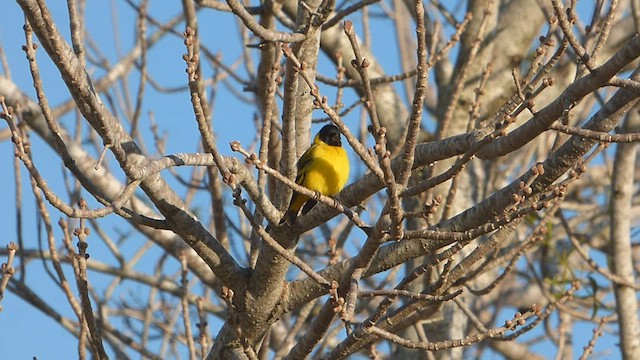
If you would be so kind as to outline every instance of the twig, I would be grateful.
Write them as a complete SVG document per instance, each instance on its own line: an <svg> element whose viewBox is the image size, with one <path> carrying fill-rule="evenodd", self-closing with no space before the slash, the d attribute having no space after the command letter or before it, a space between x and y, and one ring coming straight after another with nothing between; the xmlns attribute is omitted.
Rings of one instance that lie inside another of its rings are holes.
<svg viewBox="0 0 640 360"><path fill-rule="evenodd" d="M629 79L622 79L616 76L614 76L609 80L608 85L623 88L629 89L633 90L637 92L640 91L640 82L635 80Z"/></svg>
<svg viewBox="0 0 640 360"><path fill-rule="evenodd" d="M593 330L593 334L591 339L587 345L584 348L583 354L578 358L581 360L587 360L590 354L592 353L598 339L604 332L603 328L610 319L609 317L602 317L597 327Z"/></svg>
<svg viewBox="0 0 640 360"><path fill-rule="evenodd" d="M379 2L381 0L362 0L341 10L335 13L335 15L329 19L326 23L323 24L322 29L323 31L328 29L334 26L340 22L344 18L351 14L356 12L361 9L369 5L374 4Z"/></svg>
<svg viewBox="0 0 640 360"><path fill-rule="evenodd" d="M226 0L227 4L233 13L239 17L245 26L251 30L255 35L264 41L272 41L290 43L302 41L305 39L305 35L300 33L291 33L281 32L264 28L260 25L238 0Z"/></svg>
<svg viewBox="0 0 640 360"><path fill-rule="evenodd" d="M553 122L560 118L576 103L596 89L601 87L613 76L622 69L633 59L637 58L640 54L640 37L633 37L613 56L593 72L577 80L566 88L559 97L541 110L536 112L532 119L510 132L508 136L497 140L478 154L480 158L492 158L512 152L524 146L539 135L542 131L546 131ZM597 114L593 116L590 122L601 122L600 117L618 110L627 106L631 107L635 102L623 98L631 98L629 93L620 89L608 103L616 106L612 108L602 108ZM617 101L624 101L618 104Z"/></svg>
<svg viewBox="0 0 640 360"><path fill-rule="evenodd" d="M387 331L374 326L369 328L369 332L392 342L403 347L414 349L421 349L431 351L435 351L460 347L468 346L486 339L493 339L502 336L505 332L515 330L517 326L521 326L525 324L527 319L536 315L535 311L531 309L523 314L517 312L512 319L506 321L504 326L492 329L472 335L466 337L462 339L443 341L434 343L414 341L408 340Z"/></svg>
<svg viewBox="0 0 640 360"><path fill-rule="evenodd" d="M320 341L326 333L327 330L334 318L336 313L341 310L335 305L336 301L333 297L326 300L323 306L314 318L305 334L303 334L296 344L289 352L284 359L287 360L302 359L306 357Z"/></svg>
<svg viewBox="0 0 640 360"><path fill-rule="evenodd" d="M497 287L498 284L514 269L517 262L524 253L535 245L543 241L545 237L540 233L545 229L547 222L542 220L539 227L533 231L533 233L528 241L520 247L510 260L508 264L504 269L502 273L488 285L481 289L477 290L472 289L467 284L467 287L472 294L478 296L487 294ZM549 211L545 218L551 216L555 213L555 208L553 211Z"/></svg>
<svg viewBox="0 0 640 360"><path fill-rule="evenodd" d="M0 281L0 304L3 299L5 290L10 279L15 272L15 270L13 267L13 260L18 249L18 245L11 241L7 246L8 253L7 262L0 265L0 270L2 274L2 277ZM2 311L2 306L0 305L0 311Z"/></svg>
<svg viewBox="0 0 640 360"><path fill-rule="evenodd" d="M603 276L612 282L616 284L630 287L636 290L640 290L640 285L632 283L617 275L598 265L596 261L592 259L575 237L567 220L562 211L562 210L559 211L561 222L565 230L570 241L582 259L587 263L589 267Z"/></svg>
<svg viewBox="0 0 640 360"><path fill-rule="evenodd" d="M311 90L310 94L315 98L314 105L321 108L328 115L331 120L340 130L356 153L371 171L382 180L383 176L379 166L375 162L366 149L352 134L343 122L335 110L330 106L329 106L327 98L321 95L318 88L304 71L305 65L299 61L291 49L287 44L283 44L282 49L285 56L293 62L296 73L303 77L303 78Z"/></svg>
<svg viewBox="0 0 640 360"><path fill-rule="evenodd" d="M484 33L491 16L491 9L493 6L493 0L486 2L483 12L483 17L474 36L471 46L467 51L465 60L461 68L458 72L455 84L450 95L447 98L448 103L442 119L440 120L436 138L441 139L450 135L448 129L449 123L452 119L458 100L462 93L470 68L476 57L484 40ZM466 17L470 17L471 15L467 13Z"/></svg>
<svg viewBox="0 0 640 360"><path fill-rule="evenodd" d="M316 272L303 261L293 254L282 247L260 224L256 223L255 219L248 208L246 206L246 200L242 199L239 187L234 192L234 205L238 206L242 211L251 224L252 227L265 242L284 258L291 263L307 274L319 284L325 286L330 286L331 283L326 279Z"/></svg>
<svg viewBox="0 0 640 360"><path fill-rule="evenodd" d="M24 248L25 238L24 240L23 225L23 192L21 163L19 159L14 156L12 161L14 178L13 178L15 189L14 197L16 206L15 208L16 214L16 235L19 248ZM22 280L26 273L26 263L24 259L23 251L19 253L20 259L19 268L21 279ZM28 136L27 131L22 131L23 136ZM4 99L0 95L0 102L4 102ZM5 129L8 133L12 134L10 129ZM25 130L24 126L23 128L19 130ZM2 117L1 113L0 117Z"/></svg>
<svg viewBox="0 0 640 360"><path fill-rule="evenodd" d="M558 0L551 0L555 14L559 21L560 28L571 46L580 60L582 64L584 64L589 71L593 72L595 65L593 60L586 52L586 51L578 41L572 30L572 25L575 20L575 14L571 8L570 18L567 17L564 7Z"/></svg>
<svg viewBox="0 0 640 360"><path fill-rule="evenodd" d="M464 31L471 20L471 16L465 16L462 22L456 24L455 33L451 35L450 39L436 54L432 53L427 64L427 68L430 69L447 54L450 49L459 41L460 36ZM370 79L371 85L379 85L399 81L405 80L417 75L417 68L400 74L383 76ZM317 76L317 80L328 85L339 87L361 87L363 83L362 80L354 79L349 79L340 81L318 74Z"/></svg>
<svg viewBox="0 0 640 360"><path fill-rule="evenodd" d="M469 307L459 299L457 299L457 298L453 300L456 305L467 317L471 322L476 329L477 330L482 333L486 333L488 330L484 325L477 317Z"/></svg>
<svg viewBox="0 0 640 360"><path fill-rule="evenodd" d="M16 149L15 155L21 160L38 186L42 191L49 203L67 216L77 218L87 218L94 219L103 217L112 213L118 210L134 195L135 191L142 181L138 180L133 181L126 186L118 197L107 206L100 209L92 210L73 207L63 202L47 184L40 174L26 151L22 140L13 121L12 110L5 105L4 101L0 101L5 111L0 116L6 120L13 134L12 139L15 145Z"/></svg>
<svg viewBox="0 0 640 360"><path fill-rule="evenodd" d="M237 141L232 141L231 146L232 150L240 153L244 155L247 162L255 166L269 175L272 176L300 194L307 196L332 208L344 214L359 227L364 230L369 227L362 221L358 215L347 207L343 205L337 200L331 197L326 196L297 184L259 160L256 154L250 154L242 148L241 144Z"/></svg>
<svg viewBox="0 0 640 360"><path fill-rule="evenodd" d="M354 317L355 305L359 291L359 282L371 265L376 254L380 246L389 239L389 235L380 231L383 216L381 216L376 224L372 233L368 234L366 241L358 253L353 259L353 264L349 269L342 277L342 284L349 282L349 290L345 296L346 300L346 305L342 308L341 315L342 319L346 322L354 322Z"/></svg>
<svg viewBox="0 0 640 360"><path fill-rule="evenodd" d="M456 160L454 164L446 171L436 176L423 180L412 186L404 190L401 196L404 197L408 197L416 195L434 187L450 179L463 170L466 164L470 161L487 145L495 140L496 138L506 136L507 127L516 121L514 117L508 117L502 122L496 124L494 130L479 140L472 143L464 154Z"/></svg>
<svg viewBox="0 0 640 360"><path fill-rule="evenodd" d="M52 264L57 276L56 282L65 295L70 306L77 318L78 322L82 327L86 327L86 322L83 321L82 308L74 294L63 270L62 263L57 250L50 216L44 200L33 178L31 178L31 187L37 205L38 211L42 219L47 235L47 240ZM65 236L69 235L67 224L62 218L58 223Z"/></svg>
<svg viewBox="0 0 640 360"><path fill-rule="evenodd" d="M148 0L142 0L139 7L136 28L137 42L141 50L139 59L138 68L140 72L135 104L134 111L131 117L131 123L130 134L132 138L139 139L138 134L138 126L139 120L142 110L142 105L144 97L146 84L148 76L147 73L147 53L148 45L146 41L147 22L146 21Z"/></svg>
<svg viewBox="0 0 640 360"><path fill-rule="evenodd" d="M293 325L288 332L286 336L279 346L279 349L275 351L273 359L281 359L291 347L291 345L295 340L297 342L296 336L300 334L302 327L306 325L309 320L309 317L316 306L317 301L310 301L301 308L298 312ZM262 344L261 350L266 345Z"/></svg>
<svg viewBox="0 0 640 360"><path fill-rule="evenodd" d="M340 112L336 114L338 118L339 117L344 117L359 106L364 103L364 99L358 99L353 103ZM326 116L327 117L312 119L312 123L323 123L332 120L332 117ZM340 86L338 86L338 94L337 99L340 99L341 89L344 89ZM339 103L339 100L335 100L337 101L336 109L340 106L344 106L344 104Z"/></svg>
<svg viewBox="0 0 640 360"><path fill-rule="evenodd" d="M469 120L467 126L467 133L471 132L476 127L476 123L480 116L479 107L480 109L481 98L484 94L485 88L490 76L492 69L491 63L488 63L483 70L479 85L475 90L475 101L470 105L469 114ZM448 219L453 208L454 201L457 193L459 179L459 172L454 174L449 188L440 219L444 220ZM458 157L455 161L464 161L463 157Z"/></svg>
<svg viewBox="0 0 640 360"><path fill-rule="evenodd" d="M208 323L206 320L206 312L204 308L204 298L200 296L196 298L196 306L197 308L199 321L196 325L199 330L199 338L201 358L203 360L206 358L206 353L209 349L209 335L207 329Z"/></svg>
<svg viewBox="0 0 640 360"><path fill-rule="evenodd" d="M187 65L187 71L192 105L195 117L205 150L212 155L216 165L224 182L232 188L235 188L235 176L230 173L217 149L216 143L208 123L208 108L201 79L200 68L199 41L194 30L188 26L184 33L185 40L184 42L187 48L187 53L183 57Z"/></svg>
<svg viewBox="0 0 640 360"><path fill-rule="evenodd" d="M449 301L454 299L463 292L459 289L451 294L441 295L435 295L420 293L415 293L410 291L398 289L392 289L390 290L381 290L361 291L358 293L358 297L372 297L381 296L404 297L415 299L434 301Z"/></svg>
<svg viewBox="0 0 640 360"><path fill-rule="evenodd" d="M401 222L403 218L403 211L400 204L399 194L401 190L396 181L395 175L391 168L390 158L391 154L387 148L386 133L386 128L381 127L377 112L376 101L372 89L367 68L370 66L370 62L363 57L351 21L345 21L344 27L344 31L350 42L356 58L351 61L352 66L357 70L361 78L366 101L365 105L367 109L371 123L371 132L375 140L374 152L376 152L383 177L381 179L385 184L386 191L388 196L386 208L391 217L391 238L398 239L402 237L402 227Z"/></svg>
<svg viewBox="0 0 640 360"><path fill-rule="evenodd" d="M594 131L589 129L573 127L555 123L548 128L551 130L555 130L564 133L598 141L600 142L613 143L623 143L640 142L640 133L611 134L599 131Z"/></svg>
<svg viewBox="0 0 640 360"><path fill-rule="evenodd" d="M94 167L95 170L99 170L102 163L104 159L107 152L112 145L110 144L105 144L100 154L95 166Z"/></svg>
<svg viewBox="0 0 640 360"><path fill-rule="evenodd" d="M413 167L415 155L415 148L422 121L422 115L428 83L427 51L426 46L427 41L426 36L425 18L424 9L422 1L416 1L414 7L416 20L417 48L416 52L417 64L416 68L417 76L413 98L411 112L404 145L404 151L402 157L402 166L396 180L401 187L406 187ZM392 221L399 222L403 219L398 218Z"/></svg>
<svg viewBox="0 0 640 360"><path fill-rule="evenodd" d="M188 273L187 260L183 253L180 255L181 273L181 309L183 324L185 330L185 334L186 342L189 353L189 360L196 360L196 350L191 327L191 323L189 311L188 292Z"/></svg>
<svg viewBox="0 0 640 360"><path fill-rule="evenodd" d="M502 335L495 340L506 341L511 341L534 328L542 321L552 314L557 307L572 299L575 292L580 289L581 285L580 281L573 281L570 288L563 293L562 296L548 304L544 312L542 312L542 305L532 305L532 309L535 311L537 318L533 321L522 328L509 335Z"/></svg>
<svg viewBox="0 0 640 360"><path fill-rule="evenodd" d="M614 20L618 15L616 11L618 7L618 1L611 1L610 3L609 10L605 18L605 20L600 30L596 32L599 36L597 41L591 52L590 59L596 59L603 47L609 37L611 28L613 24Z"/></svg>
<svg viewBox="0 0 640 360"><path fill-rule="evenodd" d="M85 219L80 219L80 227L74 230L74 234L78 239L78 248L79 252L75 255L78 265L78 272L76 275L77 284L80 295L83 316L87 323L92 347L98 359L105 360L109 358L106 353L102 341L102 333L94 316L91 303L89 296L89 286L86 261L88 257L86 250L88 247L86 240L90 232L89 228L85 228ZM82 209L86 209L86 201L81 198L79 206Z"/></svg>

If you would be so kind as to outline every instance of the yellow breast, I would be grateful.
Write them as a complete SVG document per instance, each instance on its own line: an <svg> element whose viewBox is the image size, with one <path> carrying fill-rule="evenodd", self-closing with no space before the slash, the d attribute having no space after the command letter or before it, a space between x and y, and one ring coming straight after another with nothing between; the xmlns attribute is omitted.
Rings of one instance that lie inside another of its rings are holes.
<svg viewBox="0 0 640 360"><path fill-rule="evenodd" d="M332 196L340 192L348 180L350 167L348 158L344 148L336 146L330 146L323 143L315 145L311 151L312 162L308 168L305 175L303 186L327 196Z"/></svg>

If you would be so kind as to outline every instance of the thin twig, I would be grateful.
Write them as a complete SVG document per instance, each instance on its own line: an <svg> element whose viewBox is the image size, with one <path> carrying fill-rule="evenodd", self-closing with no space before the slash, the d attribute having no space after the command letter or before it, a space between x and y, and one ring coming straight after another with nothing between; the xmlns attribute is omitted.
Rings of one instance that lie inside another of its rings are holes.
<svg viewBox="0 0 640 360"><path fill-rule="evenodd" d="M403 347L414 349L420 349L432 351L468 346L486 339L491 339L499 337L509 330L515 330L518 325L524 325L528 318L535 316L535 311L530 310L522 314L517 312L512 319L506 321L504 326L492 329L472 335L466 337L462 339L444 341L433 343L427 343L416 341L408 340L387 331L374 326L369 329L370 332Z"/></svg>
<svg viewBox="0 0 640 360"><path fill-rule="evenodd" d="M337 200L306 188L287 178L279 172L271 168L266 164L261 162L255 154L250 154L245 150L244 150L239 142L235 141L231 143L231 149L244 155L247 162L255 166L269 175L272 176L300 194L307 196L332 208L344 214L358 226L362 229L369 228L360 218L357 214L342 204Z"/></svg>
<svg viewBox="0 0 640 360"><path fill-rule="evenodd" d="M386 191L388 196L386 208L391 217L391 238L398 239L402 237L402 229L401 222L403 218L402 209L400 203L399 194L402 186L398 186L394 173L391 168L390 152L387 148L386 132L386 128L381 127L377 112L376 101L369 78L368 68L371 64L368 59L363 58L353 26L352 21L345 21L344 27L344 31L348 38L354 52L355 58L351 63L354 68L358 71L362 81L362 85L365 95L365 105L368 112L371 124L371 132L375 140L374 150L378 158L378 162L382 171L382 179L385 184Z"/></svg>
<svg viewBox="0 0 640 360"><path fill-rule="evenodd" d="M2 273L2 277L0 280L0 304L3 299L5 290L10 279L15 272L15 270L13 267L13 260L18 249L18 245L11 241L6 247L8 252L7 262L0 265L0 272ZM0 305L0 311L2 311L2 306Z"/></svg>
<svg viewBox="0 0 640 360"><path fill-rule="evenodd" d="M78 239L78 252L75 256L78 264L78 272L76 275L77 285L80 296L83 316L86 321L88 326L92 349L99 360L104 360L109 359L103 346L102 331L95 318L89 296L89 285L86 262L88 255L86 251L88 247L86 240L90 233L89 228L85 228L85 219L80 219L80 226L74 230L74 234ZM82 209L86 209L86 201L81 198L79 206Z"/></svg>
<svg viewBox="0 0 640 360"><path fill-rule="evenodd" d="M325 286L329 286L331 283L315 271L303 261L293 254L285 249L259 224L255 220L249 209L246 206L246 200L242 199L239 188L234 191L234 204L240 208L251 224L252 228L256 231L262 240L284 258L292 264L296 266L319 284Z"/></svg>
<svg viewBox="0 0 640 360"><path fill-rule="evenodd" d="M633 133L613 134L582 128L578 128L555 123L549 127L550 130L554 130L568 134L607 143L623 143L640 142L640 133Z"/></svg>
<svg viewBox="0 0 640 360"><path fill-rule="evenodd" d="M188 274L187 259L182 253L180 257L181 271L181 292L182 294L180 302L181 302L181 312L183 321L183 325L185 330L185 336L190 360L196 360L196 354L195 343L193 337L191 326L191 322L189 309L188 294L189 293L188 278L187 279Z"/></svg>
<svg viewBox="0 0 640 360"><path fill-rule="evenodd" d="M199 41L194 30L188 27L184 32L185 42L188 53L183 57L187 64L187 71L192 105L195 117L201 136L202 142L207 152L212 154L216 165L224 182L233 189L235 186L235 177L230 173L217 149L216 143L208 123L208 119L209 113L201 78L200 67Z"/></svg>

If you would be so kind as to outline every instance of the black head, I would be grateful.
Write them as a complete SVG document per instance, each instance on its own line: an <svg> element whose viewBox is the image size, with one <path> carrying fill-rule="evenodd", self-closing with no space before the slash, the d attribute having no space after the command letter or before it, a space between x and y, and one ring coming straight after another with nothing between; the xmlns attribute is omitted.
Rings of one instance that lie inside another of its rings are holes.
<svg viewBox="0 0 640 360"><path fill-rule="evenodd" d="M330 124L324 126L319 132L316 138L327 144L333 146L341 146L341 134L339 130L335 125Z"/></svg>

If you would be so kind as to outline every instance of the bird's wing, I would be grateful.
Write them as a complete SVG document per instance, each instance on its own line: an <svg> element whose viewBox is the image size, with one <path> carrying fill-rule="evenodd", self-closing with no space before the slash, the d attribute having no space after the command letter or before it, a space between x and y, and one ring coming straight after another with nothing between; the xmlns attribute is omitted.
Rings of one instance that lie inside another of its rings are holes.
<svg viewBox="0 0 640 360"><path fill-rule="evenodd" d="M317 146L314 144L306 151L303 154L297 163L297 169L296 184L302 185L308 169L312 162L315 156L315 150Z"/></svg>

